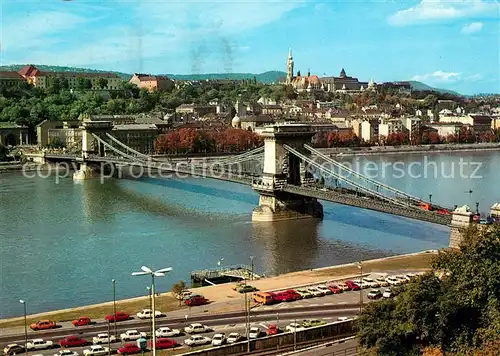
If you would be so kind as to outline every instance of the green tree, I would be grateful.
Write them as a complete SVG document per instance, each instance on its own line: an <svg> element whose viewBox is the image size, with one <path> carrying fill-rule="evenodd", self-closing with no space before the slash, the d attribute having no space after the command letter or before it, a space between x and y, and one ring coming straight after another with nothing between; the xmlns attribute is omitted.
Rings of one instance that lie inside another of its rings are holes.
<svg viewBox="0 0 500 356"><path fill-rule="evenodd" d="M76 85L77 89L82 90L86 89L85 88L85 78L80 76L76 78Z"/></svg>
<svg viewBox="0 0 500 356"><path fill-rule="evenodd" d="M171 291L174 296L179 300L179 306L181 305L182 301L182 295L187 289L186 283L182 280L173 285Z"/></svg>

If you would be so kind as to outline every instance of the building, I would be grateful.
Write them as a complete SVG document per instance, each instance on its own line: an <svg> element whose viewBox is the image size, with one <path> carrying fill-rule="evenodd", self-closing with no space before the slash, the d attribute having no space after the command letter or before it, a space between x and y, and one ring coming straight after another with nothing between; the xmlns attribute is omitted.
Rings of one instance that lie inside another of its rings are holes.
<svg viewBox="0 0 500 356"><path fill-rule="evenodd" d="M387 120L382 120L379 124L379 130L378 128L379 137L382 136L388 137L389 135L402 132L403 130L403 125L400 119L385 119Z"/></svg>
<svg viewBox="0 0 500 356"><path fill-rule="evenodd" d="M275 119L268 115L248 115L240 117L236 114L233 118L231 124L233 128L238 128L246 130L255 132L260 128L268 124L271 124L275 122Z"/></svg>
<svg viewBox="0 0 500 356"><path fill-rule="evenodd" d="M410 139L412 135L417 134L420 132L421 128L421 119L417 117L407 117L402 119L402 122L404 127L408 132Z"/></svg>
<svg viewBox="0 0 500 356"><path fill-rule="evenodd" d="M281 105L264 105L262 108L261 113L264 115L278 116L282 114L283 113L283 109Z"/></svg>
<svg viewBox="0 0 500 356"><path fill-rule="evenodd" d="M479 114L457 115L451 113L447 115L440 116L439 121L441 123L459 123L463 125L467 125L472 126L475 132L484 132L491 131L493 123L493 117L489 115Z"/></svg>
<svg viewBox="0 0 500 356"><path fill-rule="evenodd" d="M21 83L26 81L25 80L19 73L18 73L14 71L0 71L0 87L5 87L7 88L16 86Z"/></svg>
<svg viewBox="0 0 500 356"><path fill-rule="evenodd" d="M128 82L140 87L138 88L143 88L149 91L171 91L174 87L174 83L171 79L166 76L158 75L152 75L146 74L134 73L132 77Z"/></svg>
<svg viewBox="0 0 500 356"><path fill-rule="evenodd" d="M424 125L427 127L437 131L438 135L442 137L446 137L452 135L454 136L459 134L461 128L465 126L464 125L460 123L444 123L438 122L440 123L431 123Z"/></svg>
<svg viewBox="0 0 500 356"><path fill-rule="evenodd" d="M129 147L142 153L149 154L154 154L154 142L158 136L158 127L154 124L128 124L126 125L114 125L111 134L117 139Z"/></svg>
<svg viewBox="0 0 500 356"><path fill-rule="evenodd" d="M37 145L41 147L44 147L52 143L56 140L64 145L68 146L68 143L71 144L78 140L79 136L81 139L81 133L79 127L81 122L77 120L73 121L53 121L45 120L36 126Z"/></svg>
<svg viewBox="0 0 500 356"><path fill-rule="evenodd" d="M27 127L8 122L0 122L0 144L7 146L15 146L29 144L29 130Z"/></svg>
<svg viewBox="0 0 500 356"><path fill-rule="evenodd" d="M379 118L369 118L371 119L363 118L352 119L350 124L352 128L353 133L363 141L366 142L372 142L378 140L379 130Z"/></svg>
<svg viewBox="0 0 500 356"><path fill-rule="evenodd" d="M372 79L370 82L361 82L355 77L347 76L346 72L343 67L338 77L333 76L329 77L323 77L320 79L322 84L325 86L325 90L331 92L354 92L361 91L365 89L375 89L375 84Z"/></svg>
<svg viewBox="0 0 500 356"><path fill-rule="evenodd" d="M51 78L57 78L65 80L68 89L77 90L117 90L121 88L122 79L117 74L108 72L62 72L42 71L32 65L27 65L18 72L28 83L38 88L45 89L49 87Z"/></svg>
<svg viewBox="0 0 500 356"><path fill-rule="evenodd" d="M176 108L176 113L179 114L192 114L197 116L200 117L210 113L216 114L216 108L215 106L207 105L201 105L195 104L191 103L193 104L182 104Z"/></svg>

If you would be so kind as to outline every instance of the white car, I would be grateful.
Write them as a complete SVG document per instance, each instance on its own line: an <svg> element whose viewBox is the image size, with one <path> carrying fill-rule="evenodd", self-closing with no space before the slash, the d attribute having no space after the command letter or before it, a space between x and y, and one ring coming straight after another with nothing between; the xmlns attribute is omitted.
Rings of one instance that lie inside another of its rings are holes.
<svg viewBox="0 0 500 356"><path fill-rule="evenodd" d="M343 317L339 317L338 316L337 321L343 321L341 322L346 321L347 321L351 319L350 317L342 316Z"/></svg>
<svg viewBox="0 0 500 356"><path fill-rule="evenodd" d="M226 341L226 338L224 333L217 333L219 334L215 334L212 338L212 345L215 346L219 346L223 345Z"/></svg>
<svg viewBox="0 0 500 356"><path fill-rule="evenodd" d="M305 330L305 327L300 324L296 323L291 323L285 327L285 330L291 332L296 332L300 331Z"/></svg>
<svg viewBox="0 0 500 356"><path fill-rule="evenodd" d="M401 281L397 278L393 276L390 276L386 278L386 280L389 284L389 285L393 286L397 286L401 284Z"/></svg>
<svg viewBox="0 0 500 356"><path fill-rule="evenodd" d="M61 350L57 353L52 356L79 356L79 354L75 351L73 351L68 349L65 349Z"/></svg>
<svg viewBox="0 0 500 356"><path fill-rule="evenodd" d="M260 337L261 333L261 329L259 327L253 326L255 327L251 327L249 331L249 336L248 334L249 339L255 339L259 337Z"/></svg>
<svg viewBox="0 0 500 356"><path fill-rule="evenodd" d="M100 333L96 335L98 336L93 337L92 341L94 345L103 344L112 343L116 342L116 339L114 335L109 336L108 333Z"/></svg>
<svg viewBox="0 0 500 356"><path fill-rule="evenodd" d="M146 338L147 336L148 335L144 332L139 332L136 330L128 330L124 333L120 334L120 339L123 341L134 341L139 339L140 338Z"/></svg>
<svg viewBox="0 0 500 356"><path fill-rule="evenodd" d="M193 335L188 339L184 340L184 343L188 346L194 346L203 345L207 344L211 342L211 339L208 337L203 336L199 335Z"/></svg>
<svg viewBox="0 0 500 356"><path fill-rule="evenodd" d="M380 284L378 282L371 278L363 278L362 281L368 284L370 288L376 288L380 287Z"/></svg>
<svg viewBox="0 0 500 356"><path fill-rule="evenodd" d="M39 350L53 348L54 346L52 341L46 341L40 338L41 339L34 339L27 343L27 349L30 350Z"/></svg>
<svg viewBox="0 0 500 356"><path fill-rule="evenodd" d="M408 279L404 276L402 275L398 275L394 278L396 278L401 281L401 285L402 284L408 283Z"/></svg>
<svg viewBox="0 0 500 356"><path fill-rule="evenodd" d="M376 281L381 287L385 287L390 285L389 284L386 279L387 278L382 277L378 277L376 280Z"/></svg>
<svg viewBox="0 0 500 356"><path fill-rule="evenodd" d="M90 349L83 350L83 355L86 356L100 356L107 355L109 352L109 348L98 345L94 345L90 346Z"/></svg>
<svg viewBox="0 0 500 356"><path fill-rule="evenodd" d="M307 290L308 291L315 297L324 296L325 294L324 292L315 287L308 287Z"/></svg>
<svg viewBox="0 0 500 356"><path fill-rule="evenodd" d="M409 273L404 276L407 280L407 281L411 281L415 279L417 276L418 275L413 273Z"/></svg>
<svg viewBox="0 0 500 356"><path fill-rule="evenodd" d="M325 285L319 285L315 287L326 295L333 294L333 292Z"/></svg>
<svg viewBox="0 0 500 356"><path fill-rule="evenodd" d="M160 328L156 330L156 337L160 338L161 337L168 337L179 336L181 333L179 329L171 329L168 327L160 327Z"/></svg>
<svg viewBox="0 0 500 356"><path fill-rule="evenodd" d="M239 341L242 340L242 336L239 333L235 332L234 333L230 333L227 338L227 343L234 343Z"/></svg>
<svg viewBox="0 0 500 356"><path fill-rule="evenodd" d="M140 319L151 319L153 314L152 310L150 309L145 309L135 315ZM160 311L155 311L155 316L156 318L165 316L165 314Z"/></svg>
<svg viewBox="0 0 500 356"><path fill-rule="evenodd" d="M358 279L352 281L354 282L354 283L358 285L361 289L365 289L370 287L370 285L366 282L362 280Z"/></svg>
<svg viewBox="0 0 500 356"><path fill-rule="evenodd" d="M390 298L394 297L394 295L390 289L385 289L382 295L384 299L385 298Z"/></svg>
<svg viewBox="0 0 500 356"><path fill-rule="evenodd" d="M212 330L212 329L202 324L198 323L194 323L184 328L184 331L189 334L202 333L208 332Z"/></svg>
<svg viewBox="0 0 500 356"><path fill-rule="evenodd" d="M176 294L176 299L181 300L183 300L190 296L193 293L190 291L183 291L182 293L178 294Z"/></svg>

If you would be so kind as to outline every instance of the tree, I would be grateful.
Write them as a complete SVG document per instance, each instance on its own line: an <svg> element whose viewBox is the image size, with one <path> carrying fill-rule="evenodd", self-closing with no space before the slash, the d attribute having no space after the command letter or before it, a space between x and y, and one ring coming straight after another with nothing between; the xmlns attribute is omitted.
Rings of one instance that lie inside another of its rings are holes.
<svg viewBox="0 0 500 356"><path fill-rule="evenodd" d="M182 280L177 283L173 285L171 291L175 297L179 300L179 306L181 305L182 301L182 295L187 289L186 283Z"/></svg>
<svg viewBox="0 0 500 356"><path fill-rule="evenodd" d="M500 225L491 225L480 229L475 225L465 232L463 241L459 250L441 250L432 263L432 272L420 277L401 292L397 299L387 300L369 304L365 309L359 319L359 333L360 343L365 347L375 349L379 355L419 355L422 348L438 349L444 353L456 352L460 354L471 354L479 350L488 349L492 350L500 344ZM438 279L437 275L444 276Z"/></svg>

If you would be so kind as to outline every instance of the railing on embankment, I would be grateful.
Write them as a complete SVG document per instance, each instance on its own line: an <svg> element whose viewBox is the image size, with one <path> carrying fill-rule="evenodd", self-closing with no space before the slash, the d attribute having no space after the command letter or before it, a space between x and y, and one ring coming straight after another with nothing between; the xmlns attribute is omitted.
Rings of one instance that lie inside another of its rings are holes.
<svg viewBox="0 0 500 356"><path fill-rule="evenodd" d="M451 222L451 215L442 215L417 208L405 207L394 205L377 200L364 197L358 197L354 195L338 193L334 191L324 191L317 189L291 185L287 185L282 189L287 192L302 195L346 205L378 211L405 217L429 222L444 225L449 225Z"/></svg>
<svg viewBox="0 0 500 356"><path fill-rule="evenodd" d="M257 353L275 350L279 350L283 351L288 350L295 345L302 345L309 344L317 340L330 341L334 339L340 339L351 336L355 334L354 320L349 320L345 321L332 323L321 326L308 328L304 330L296 332L288 332L247 341L240 342L219 347L215 347L207 349L186 353L183 355L213 356L236 355L244 355L249 353L248 351Z"/></svg>

